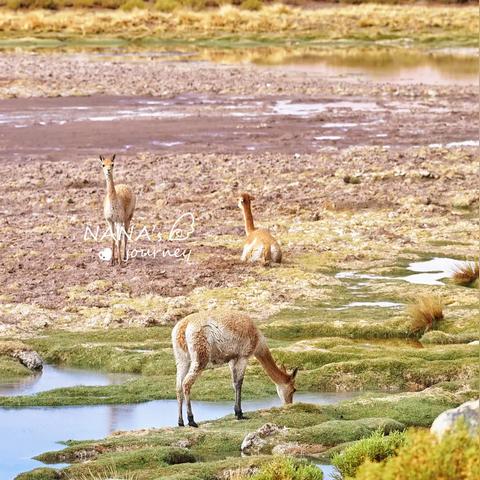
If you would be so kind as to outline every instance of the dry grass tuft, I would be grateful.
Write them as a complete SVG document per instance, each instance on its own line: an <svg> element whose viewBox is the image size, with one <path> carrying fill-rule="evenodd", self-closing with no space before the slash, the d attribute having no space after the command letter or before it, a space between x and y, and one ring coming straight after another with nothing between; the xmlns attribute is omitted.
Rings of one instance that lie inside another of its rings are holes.
<svg viewBox="0 0 480 480"><path fill-rule="evenodd" d="M463 42L467 39L478 38L478 16L475 7L454 8L448 7L403 6L366 4L340 7L332 6L316 9L292 7L282 4L267 5L257 11L253 9L261 6L261 0L245 2L249 10L227 4L217 8L202 10L182 5L176 0L158 0L155 5L148 3L149 8L134 8L130 11L98 9L61 9L56 11L40 10L23 11L2 9L0 17L0 27L2 38L26 36L30 37L47 32L49 37L70 38L103 35L125 38L159 37L163 39L170 38L208 38L232 34L253 35L262 34L274 37L294 36L333 40L349 38L369 40L381 40L387 38L413 38L431 43L437 37L443 40L459 38ZM148 4L142 0L127 0L128 7ZM125 4L124 0L107 0L114 3ZM83 4L93 0L74 0ZM21 3L27 0L10 0ZM197 0L189 0L194 6Z"/></svg>
<svg viewBox="0 0 480 480"><path fill-rule="evenodd" d="M77 480L137 480L138 476L134 473L118 473L116 468L113 464L112 466L107 467L101 471L95 471L89 470L86 474L82 474Z"/></svg>
<svg viewBox="0 0 480 480"><path fill-rule="evenodd" d="M452 279L455 284L468 287L474 286L479 278L479 262L467 262L456 269L452 276Z"/></svg>
<svg viewBox="0 0 480 480"><path fill-rule="evenodd" d="M443 303L441 297L434 295L425 295L417 298L415 302L408 306L408 312L412 319L410 326L412 333L418 334L422 334L430 330L435 329L439 321L444 320L443 309Z"/></svg>
<svg viewBox="0 0 480 480"><path fill-rule="evenodd" d="M30 347L19 341L10 341L6 340L8 341L0 341L0 355L11 355L18 351L29 350L30 350Z"/></svg>

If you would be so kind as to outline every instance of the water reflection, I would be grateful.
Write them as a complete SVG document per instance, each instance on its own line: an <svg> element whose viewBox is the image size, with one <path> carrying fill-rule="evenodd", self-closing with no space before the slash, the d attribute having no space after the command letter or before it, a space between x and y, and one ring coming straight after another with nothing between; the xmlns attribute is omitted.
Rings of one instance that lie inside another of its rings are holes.
<svg viewBox="0 0 480 480"><path fill-rule="evenodd" d="M71 387L80 385L87 386L102 386L119 384L136 377L134 374L114 373L107 373L70 368L56 367L49 365L45 365L41 373L30 376L0 381L0 396L10 396L29 395L57 388Z"/></svg>
<svg viewBox="0 0 480 480"><path fill-rule="evenodd" d="M18 46L33 50L89 54L100 61L121 59L133 62L155 61L166 62L176 61L187 62L203 61L227 64L249 64L264 68L282 67L303 72L315 72L327 77L352 77L360 81L365 80L402 83L453 84L477 84L479 74L478 49L472 48L427 49L377 44L327 43L304 46L299 45L287 46L265 46L234 48L220 48L178 44L174 47L160 43L153 45L120 45L115 46L97 45L69 45L41 48L38 44L24 45L20 40ZM4 44L0 43L0 50L12 50L12 42Z"/></svg>

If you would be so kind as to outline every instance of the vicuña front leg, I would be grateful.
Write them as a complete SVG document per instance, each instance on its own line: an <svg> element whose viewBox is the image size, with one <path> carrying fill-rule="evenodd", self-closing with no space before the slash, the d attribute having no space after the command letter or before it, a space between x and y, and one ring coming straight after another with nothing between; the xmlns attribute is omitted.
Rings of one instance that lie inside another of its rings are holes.
<svg viewBox="0 0 480 480"><path fill-rule="evenodd" d="M248 361L248 359L244 357L240 357L229 362L231 371L233 387L235 391L235 405L234 410L237 420L245 419L242 412L241 403L241 391L246 368Z"/></svg>

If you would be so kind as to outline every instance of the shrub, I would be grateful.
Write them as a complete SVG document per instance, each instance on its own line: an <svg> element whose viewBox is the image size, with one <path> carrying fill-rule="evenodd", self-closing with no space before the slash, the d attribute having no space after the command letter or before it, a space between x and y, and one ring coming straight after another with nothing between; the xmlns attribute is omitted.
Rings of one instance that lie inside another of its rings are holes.
<svg viewBox="0 0 480 480"><path fill-rule="evenodd" d="M382 431L378 430L369 437L358 441L348 447L342 452L335 455L332 459L332 463L341 473L345 477L354 476L359 466L364 463L367 459L373 461L378 462L387 458L395 454L398 449L405 442L405 433L397 431L385 436Z"/></svg>
<svg viewBox="0 0 480 480"><path fill-rule="evenodd" d="M412 319L410 326L411 331L416 334L422 334L428 331L436 328L438 322L444 319L443 310L443 303L440 297L432 295L418 297L415 303L408 306L408 311Z"/></svg>
<svg viewBox="0 0 480 480"><path fill-rule="evenodd" d="M6 5L9 8L13 10L17 10L22 8L26 8L29 6L30 2L27 0L7 0Z"/></svg>
<svg viewBox="0 0 480 480"><path fill-rule="evenodd" d="M201 10L207 7L207 1L205 0L180 0L181 5L185 7L189 8L193 10Z"/></svg>
<svg viewBox="0 0 480 480"><path fill-rule="evenodd" d="M6 5L9 8L15 10L19 9L36 8L40 8L52 10L56 10L62 5L56 0L7 0Z"/></svg>
<svg viewBox="0 0 480 480"><path fill-rule="evenodd" d="M176 9L179 5L177 1L175 0L157 0L155 4L155 9L159 11L167 13L171 12Z"/></svg>
<svg viewBox="0 0 480 480"><path fill-rule="evenodd" d="M453 274L452 279L455 284L463 286L471 287L476 283L479 278L479 262L466 262L465 264L457 268Z"/></svg>
<svg viewBox="0 0 480 480"><path fill-rule="evenodd" d="M444 345L451 344L466 344L474 340L478 340L478 332L464 332L466 333L449 334L442 331L437 330L435 331L430 331L426 333L419 339L422 344L440 344Z"/></svg>
<svg viewBox="0 0 480 480"><path fill-rule="evenodd" d="M292 458L279 457L261 467L260 471L251 477L251 480L322 480L323 476L322 472L315 466L303 460L292 459Z"/></svg>
<svg viewBox="0 0 480 480"><path fill-rule="evenodd" d="M241 3L240 7L243 9L253 11L258 11L262 9L263 5L263 4L262 0L245 0Z"/></svg>
<svg viewBox="0 0 480 480"><path fill-rule="evenodd" d="M127 0L126 2L122 4L121 8L125 11L131 11L135 9L145 9L147 6L143 0Z"/></svg>
<svg viewBox="0 0 480 480"><path fill-rule="evenodd" d="M73 0L71 5L77 8L90 8L94 6L95 4L95 0Z"/></svg>
<svg viewBox="0 0 480 480"><path fill-rule="evenodd" d="M26 473L22 473L15 477L16 479L21 480L57 480L60 478L60 474L54 469L48 468L42 467L44 468L38 468Z"/></svg>
<svg viewBox="0 0 480 480"><path fill-rule="evenodd" d="M478 451L480 444L480 436L471 437L464 425L459 427L447 433L439 440L428 430L410 432L407 436L404 445L398 449L397 454L380 463L374 463L369 460L359 467L355 480L364 480L378 479L387 480L475 480L480 478L480 458Z"/></svg>

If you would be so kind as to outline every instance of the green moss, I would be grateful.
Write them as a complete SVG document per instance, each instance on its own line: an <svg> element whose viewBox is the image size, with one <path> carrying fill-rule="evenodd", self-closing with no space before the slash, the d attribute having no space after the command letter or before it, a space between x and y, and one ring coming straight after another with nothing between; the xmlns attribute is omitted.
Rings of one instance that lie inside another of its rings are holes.
<svg viewBox="0 0 480 480"><path fill-rule="evenodd" d="M358 441L345 448L342 452L333 456L332 463L341 473L344 478L353 477L359 466L367 460L378 462L385 459L390 456L394 455L398 449L405 441L405 433L400 431L395 431L386 435L382 431L378 430L371 435L371 436Z"/></svg>
<svg viewBox="0 0 480 480"><path fill-rule="evenodd" d="M244 0L240 5L241 8L246 10L255 11L261 10L263 6L263 4L262 0Z"/></svg>
<svg viewBox="0 0 480 480"><path fill-rule="evenodd" d="M407 338L411 335L407 327L407 322L403 318L385 320L381 322L370 321L365 323L361 322L356 323L339 320L335 321L320 321L316 320L308 321L285 322L279 321L267 325L261 328L267 336L278 339L305 339L307 338L343 336L349 338Z"/></svg>
<svg viewBox="0 0 480 480"><path fill-rule="evenodd" d="M175 0L157 0L155 3L155 9L159 11L168 13L173 11L179 7L179 3Z"/></svg>
<svg viewBox="0 0 480 480"><path fill-rule="evenodd" d="M402 423L388 418L364 418L356 420L333 420L309 427L304 428L298 432L288 435L290 439L298 441L302 443L321 444L327 446L333 446L363 438L370 435L372 432L377 431L387 434L394 431L402 431L405 427Z"/></svg>
<svg viewBox="0 0 480 480"><path fill-rule="evenodd" d="M316 467L303 460L301 460L290 458L275 458L274 460L262 466L259 472L252 476L250 480L323 480L323 473Z"/></svg>
<svg viewBox="0 0 480 480"><path fill-rule="evenodd" d="M32 375L32 371L27 368L21 364L18 360L8 356L0 355L0 381L3 379L11 379L17 377L24 377L30 375Z"/></svg>
<svg viewBox="0 0 480 480"><path fill-rule="evenodd" d="M149 448L141 449L124 452L116 452L99 455L96 459L89 461L89 471L93 473L100 472L110 465L114 465L117 472L130 472L135 470L152 468L162 466L188 463L192 463L196 461L195 457L186 449L163 447L151 447ZM83 466L72 465L69 469L69 474L74 476L77 471L83 471Z"/></svg>
<svg viewBox="0 0 480 480"><path fill-rule="evenodd" d="M430 426L433 421L439 414L448 409L458 406L459 404L475 395L474 393L467 394L466 396L458 397L443 390L437 389L414 393L406 393L380 397L376 396L367 397L330 407L333 415L346 419L357 419L375 416L380 414L385 417L391 418L407 426Z"/></svg>
<svg viewBox="0 0 480 480"><path fill-rule="evenodd" d="M15 477L15 480L58 480L62 478L60 473L57 470L49 468L38 468L29 472L23 473Z"/></svg>
<svg viewBox="0 0 480 480"><path fill-rule="evenodd" d="M360 466L355 477L356 480L369 480L373 478L380 478L384 480L436 480L440 478L447 480L474 480L479 478L480 472L480 458L478 454L479 438L470 436L465 428L458 428L444 435L440 441L428 431L410 432L403 447L398 450L396 455L390 457L385 461L378 463L373 463L375 459L366 462Z"/></svg>
<svg viewBox="0 0 480 480"><path fill-rule="evenodd" d="M478 332L467 333L457 334L449 334L442 331L435 330L437 331L430 331L424 334L420 339L421 342L425 344L460 344L467 343L474 340L478 340Z"/></svg>
<svg viewBox="0 0 480 480"><path fill-rule="evenodd" d="M143 9L147 8L147 4L142 0L127 0L126 2L122 4L121 8L125 11L131 11L135 9Z"/></svg>

